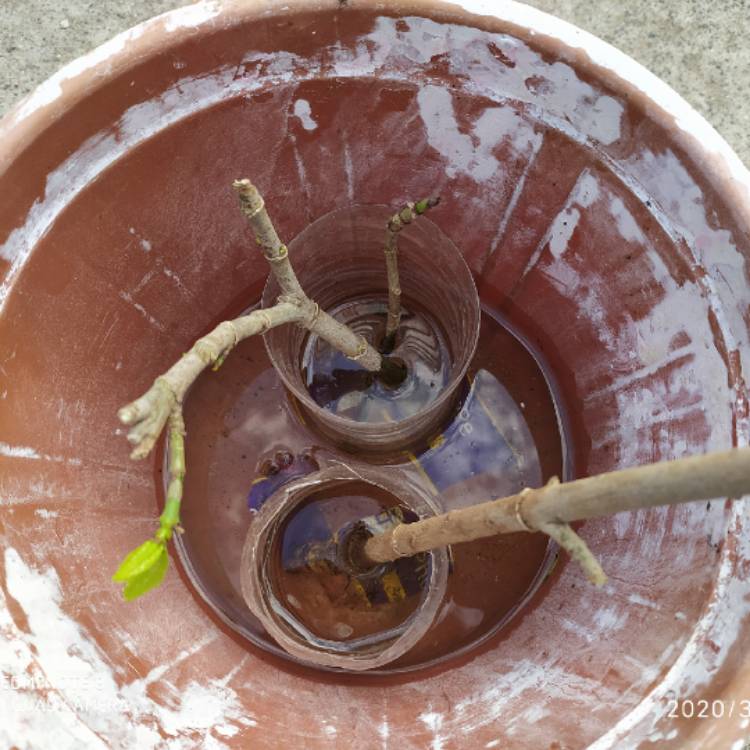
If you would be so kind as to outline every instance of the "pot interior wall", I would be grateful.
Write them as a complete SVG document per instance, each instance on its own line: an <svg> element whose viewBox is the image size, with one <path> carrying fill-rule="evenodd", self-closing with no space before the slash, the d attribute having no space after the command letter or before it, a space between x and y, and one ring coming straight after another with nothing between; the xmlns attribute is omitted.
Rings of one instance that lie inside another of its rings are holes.
<svg viewBox="0 0 750 750"><path fill-rule="evenodd" d="M350 204L394 204L437 192L443 201L432 218L465 254L485 302L518 324L554 365L573 430L577 475L729 447L746 439L747 403L741 363L748 350L747 228L676 134L650 117L634 93L610 87L580 57L520 31L442 7L398 18L364 7L317 12L225 13L192 33L168 34L166 20L146 28L163 48L91 84L21 152L12 155L0 183L0 278L5 275L0 333L0 499L2 656L69 699L81 685L96 685L96 701L69 702L44 718L58 731L120 747L161 747L173 736L205 746L269 748L291 746L414 747L585 747L618 747L623 737L687 747L701 727L665 718L668 697L706 699L740 691L739 654L746 649L747 537L732 508L722 501L617 516L582 525L581 532L611 578L601 591L588 585L577 567L562 563L514 625L482 650L439 671L388 682L323 676L276 662L240 644L205 610L173 569L160 593L127 606L108 579L121 556L153 532L161 461L132 462L114 415L203 332L258 299L268 270L236 206L231 179L248 175L259 185L283 238L291 239L317 217ZM13 691L10 718L35 720L32 692ZM712 724L724 739L742 736L735 719Z"/></svg>

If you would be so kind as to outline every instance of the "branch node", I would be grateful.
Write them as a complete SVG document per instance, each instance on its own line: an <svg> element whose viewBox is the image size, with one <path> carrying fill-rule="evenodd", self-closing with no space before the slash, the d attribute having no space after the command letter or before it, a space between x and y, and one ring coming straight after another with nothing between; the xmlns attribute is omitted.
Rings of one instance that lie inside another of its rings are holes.
<svg viewBox="0 0 750 750"><path fill-rule="evenodd" d="M282 304L291 304L297 307L301 307L305 300L296 294L282 293L277 298L277 303Z"/></svg>
<svg viewBox="0 0 750 750"><path fill-rule="evenodd" d="M528 488L524 488L519 494L515 502L514 513L516 519L525 531L532 532L535 530L525 521L522 512L522 504L527 495L532 491Z"/></svg>
<svg viewBox="0 0 750 750"><path fill-rule="evenodd" d="M219 358L219 355L214 353L212 349L203 342L199 340L194 346L194 351L205 365L210 366Z"/></svg>
<svg viewBox="0 0 750 750"><path fill-rule="evenodd" d="M307 324L308 328L312 328L316 323L319 317L321 311L320 306L317 302L312 302L313 308L311 313Z"/></svg>
<svg viewBox="0 0 750 750"><path fill-rule="evenodd" d="M363 358L367 353L369 348L369 344L363 336L360 336L357 351L354 355L346 355L350 360L357 361Z"/></svg>
<svg viewBox="0 0 750 750"><path fill-rule="evenodd" d="M154 384L156 387L166 391L169 396L173 399L173 405L179 403L180 399L178 399L177 395L168 379L164 375L160 375L155 379Z"/></svg>
<svg viewBox="0 0 750 750"><path fill-rule="evenodd" d="M184 437L186 434L186 429L183 415L181 409L176 407L171 410L169 421L169 427L171 431Z"/></svg>
<svg viewBox="0 0 750 750"><path fill-rule="evenodd" d="M226 327L230 329L233 337L233 342L226 349L224 353L226 354L238 344L240 340L240 336L234 323L232 320L225 320L221 325ZM268 319L268 316L265 317Z"/></svg>
<svg viewBox="0 0 750 750"><path fill-rule="evenodd" d="M412 221L414 216L413 212L414 206L414 202L408 202L400 211L393 215L389 221L388 226L389 231L395 234Z"/></svg>
<svg viewBox="0 0 750 750"><path fill-rule="evenodd" d="M237 190L242 212L249 220L253 218L263 210L265 206L264 200L257 190L247 178L233 181L233 189Z"/></svg>
<svg viewBox="0 0 750 750"><path fill-rule="evenodd" d="M545 523L538 526L539 530L545 533L557 542L582 568L589 581L594 585L601 586L606 583L607 577L598 561L585 542L567 523Z"/></svg>
<svg viewBox="0 0 750 750"><path fill-rule="evenodd" d="M262 318L263 322L263 327L260 333L263 334L270 330L273 326L270 316L263 310L258 310L257 313L258 317Z"/></svg>
<svg viewBox="0 0 750 750"><path fill-rule="evenodd" d="M285 260L288 256L288 248L286 245L282 244L278 247L277 254L273 255L264 254L265 259L270 263L279 263Z"/></svg>

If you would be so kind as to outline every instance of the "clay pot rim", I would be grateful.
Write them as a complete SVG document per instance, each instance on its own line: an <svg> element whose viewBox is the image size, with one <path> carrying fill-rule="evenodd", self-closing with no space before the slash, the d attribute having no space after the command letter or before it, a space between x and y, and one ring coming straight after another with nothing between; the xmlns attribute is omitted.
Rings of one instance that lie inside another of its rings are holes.
<svg viewBox="0 0 750 750"><path fill-rule="evenodd" d="M720 135L672 89L622 52L565 22L509 0L500 8L491 8L491 0L456 0L456 6L421 0L405 0L399 7L432 10L431 16L437 17L444 7L446 20L461 20L460 9L485 13L486 19L475 17L475 25L486 28L498 19L504 19L502 28L510 31L513 23L521 24L512 32L526 39L530 34L537 48L556 40L565 46L561 54L580 54L583 68L605 81L622 96L641 95L644 104L649 107L649 118L673 132L672 138L682 145L686 156L696 162L702 173L718 191L726 207L736 215L747 232L750 227L750 173ZM249 0L240 11L238 2L227 2L223 8L209 2L174 11L134 28L145 31L133 39L128 31L63 69L10 111L0 122L0 174L57 119L78 102L133 67L136 62L159 51L163 52L222 19L230 27L233 18L248 20L259 15L261 4L258 0ZM596 744L603 747L609 741L617 743L621 735L643 718L644 710L635 710ZM286 0L294 12L323 7L312 0ZM162 30L168 18L176 22L176 29L166 36ZM358 8L376 7L372 0L360 0ZM279 2L269 12L283 14ZM732 575L728 564L724 575ZM207 17L198 19L202 11ZM169 36L167 45L161 44ZM698 647L691 640L690 647Z"/></svg>
<svg viewBox="0 0 750 750"><path fill-rule="evenodd" d="M358 10L398 11L400 15L429 11L430 16L445 16L481 27L498 24L538 46L562 45L571 56L584 57L578 61L622 96L640 98L651 118L673 131L673 136L700 166L735 216L750 230L750 171L722 136L680 94L634 59L610 44L564 20L514 0L507 0L499 7L491 0L455 0L451 3L435 0L359 0ZM164 53L194 35L220 27L230 27L264 15L292 15L300 12L330 9L330 4L316 0L276 0L271 8L261 0L201 0L195 4L172 10L136 25L66 65L14 105L0 120L0 174L4 173L17 155L37 139L53 122L94 91L104 87L147 57Z"/></svg>

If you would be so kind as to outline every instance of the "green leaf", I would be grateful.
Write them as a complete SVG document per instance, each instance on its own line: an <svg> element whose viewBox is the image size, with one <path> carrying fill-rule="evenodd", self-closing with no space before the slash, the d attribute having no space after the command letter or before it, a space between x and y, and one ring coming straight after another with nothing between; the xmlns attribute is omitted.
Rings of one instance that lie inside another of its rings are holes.
<svg viewBox="0 0 750 750"><path fill-rule="evenodd" d="M139 575L153 566L159 560L161 553L165 550L164 543L152 539L145 542L127 555L111 579L116 582L125 582Z"/></svg>
<svg viewBox="0 0 750 750"><path fill-rule="evenodd" d="M125 600L130 601L144 594L150 590L160 585L164 578L168 567L168 555L166 547L162 545L160 556L152 566L143 572L129 580L124 587L123 594Z"/></svg>
<svg viewBox="0 0 750 750"><path fill-rule="evenodd" d="M420 215L424 213L429 209L439 204L440 200L440 196L433 196L422 200L417 202L414 206L414 210L417 215Z"/></svg>

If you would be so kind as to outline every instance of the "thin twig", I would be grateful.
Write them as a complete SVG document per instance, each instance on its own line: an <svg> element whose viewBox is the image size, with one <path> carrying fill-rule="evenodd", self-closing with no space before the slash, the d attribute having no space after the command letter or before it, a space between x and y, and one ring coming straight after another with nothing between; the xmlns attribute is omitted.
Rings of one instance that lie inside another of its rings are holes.
<svg viewBox="0 0 750 750"><path fill-rule="evenodd" d="M164 510L160 518L160 528L157 534L157 538L169 539L174 529L179 527L179 513L183 493L186 468L184 444L185 426L181 408L177 405L172 411L169 418L168 453L169 457L168 466L169 477Z"/></svg>
<svg viewBox="0 0 750 750"><path fill-rule="evenodd" d="M608 580L599 562L584 541L568 524L557 523L541 524L538 530L548 535L554 540L580 565L589 581L596 586L604 585Z"/></svg>
<svg viewBox="0 0 750 750"><path fill-rule="evenodd" d="M398 233L418 216L422 214L439 203L440 197L430 197L414 203L409 203L389 219L387 226L384 252L385 254L389 293L386 329L386 334L383 345L383 351L387 353L393 350L396 335L401 319L401 291L398 264Z"/></svg>

